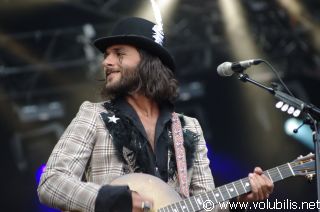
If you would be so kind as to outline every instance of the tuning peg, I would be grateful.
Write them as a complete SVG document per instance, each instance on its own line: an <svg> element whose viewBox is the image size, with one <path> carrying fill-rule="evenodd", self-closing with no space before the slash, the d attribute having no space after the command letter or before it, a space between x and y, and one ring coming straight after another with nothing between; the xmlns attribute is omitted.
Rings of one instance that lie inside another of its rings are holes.
<svg viewBox="0 0 320 212"><path fill-rule="evenodd" d="M310 160L314 160L315 155L312 153L310 153L304 157L306 157L306 159Z"/></svg>

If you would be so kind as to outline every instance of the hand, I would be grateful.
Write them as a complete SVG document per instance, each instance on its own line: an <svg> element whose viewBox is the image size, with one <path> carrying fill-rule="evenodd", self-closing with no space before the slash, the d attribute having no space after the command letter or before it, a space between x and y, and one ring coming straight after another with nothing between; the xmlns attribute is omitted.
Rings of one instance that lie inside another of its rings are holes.
<svg viewBox="0 0 320 212"><path fill-rule="evenodd" d="M143 197L138 193L136 191L132 191L131 193L132 197L132 212L143 212L146 207L149 207L150 210L153 206L153 201L151 199ZM148 211L147 209L146 211Z"/></svg>
<svg viewBox="0 0 320 212"><path fill-rule="evenodd" d="M244 194L238 197L238 201L241 202L246 202L261 201L267 199L272 192L274 187L274 186L271 180L265 175L263 173L262 169L259 167L255 167L254 172L249 174L249 180L251 187L251 192L246 194Z"/></svg>

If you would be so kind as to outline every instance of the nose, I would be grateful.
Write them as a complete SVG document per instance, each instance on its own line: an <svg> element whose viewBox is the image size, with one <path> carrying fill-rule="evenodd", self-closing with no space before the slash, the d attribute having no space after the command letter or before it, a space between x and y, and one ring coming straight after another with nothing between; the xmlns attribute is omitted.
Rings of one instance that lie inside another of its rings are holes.
<svg viewBox="0 0 320 212"><path fill-rule="evenodd" d="M103 66L106 67L113 67L116 63L116 57L112 54L108 54L104 59L102 63Z"/></svg>

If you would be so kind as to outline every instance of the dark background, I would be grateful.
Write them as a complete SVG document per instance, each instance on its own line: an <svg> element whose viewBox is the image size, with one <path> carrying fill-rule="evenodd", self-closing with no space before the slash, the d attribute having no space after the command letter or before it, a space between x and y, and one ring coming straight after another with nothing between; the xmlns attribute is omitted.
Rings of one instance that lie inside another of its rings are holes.
<svg viewBox="0 0 320 212"><path fill-rule="evenodd" d="M290 116L274 107L276 101L273 96L252 84L239 82L236 76L221 78L216 72L216 67L223 62L262 58L270 62L276 69L295 96L320 107L319 89L320 75L320 35L320 2L316 0L293 1L231 0L217 1L171 0L171 4L161 7L168 50L174 55L177 65L176 77L180 82L180 97L176 107L178 111L198 118L203 128L208 145L213 174L217 185L222 185L246 176L256 165L266 169L291 161L300 155L305 155L312 151L311 133L294 137L286 133L284 125ZM10 208L10 211L51 211L39 203L36 193L39 170L46 162L54 145L65 128L74 116L83 100L100 101L99 92L102 77L100 64L102 57L92 46L91 42L96 38L107 34L116 21L127 16L139 16L155 21L147 12L152 12L150 2L141 0L88 0L68 1L50 0L46 1L28 0L22 1L0 0L0 94L1 180L2 184L1 209ZM294 177L276 184L270 201L317 201L315 180L310 183L303 177ZM247 72L251 77L268 86L279 81L266 65L251 67Z"/></svg>

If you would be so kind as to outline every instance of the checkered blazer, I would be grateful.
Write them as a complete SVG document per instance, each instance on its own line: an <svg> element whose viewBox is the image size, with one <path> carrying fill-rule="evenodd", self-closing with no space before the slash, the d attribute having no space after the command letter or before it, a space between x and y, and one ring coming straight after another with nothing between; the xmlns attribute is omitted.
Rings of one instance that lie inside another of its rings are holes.
<svg viewBox="0 0 320 212"><path fill-rule="evenodd" d="M127 174L128 170L124 169L124 165L117 157L117 151L112 141L112 139L100 115L101 112L107 112L102 103L93 103L86 101L81 106L77 114L65 131L53 150L47 163L45 172L43 174L37 191L41 202L52 207L68 211L94 211L96 198L99 190L103 185L110 184L114 179L123 175ZM185 122L185 128L200 135L200 140L197 145L196 153L192 168L188 169L188 180L191 196L200 193L214 189L214 184L209 165L209 161L207 157L207 150L200 125L196 119L184 116ZM167 183L179 192L179 184L176 178Z"/></svg>

